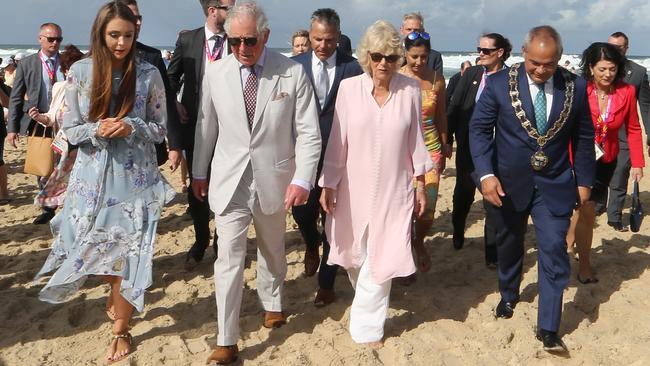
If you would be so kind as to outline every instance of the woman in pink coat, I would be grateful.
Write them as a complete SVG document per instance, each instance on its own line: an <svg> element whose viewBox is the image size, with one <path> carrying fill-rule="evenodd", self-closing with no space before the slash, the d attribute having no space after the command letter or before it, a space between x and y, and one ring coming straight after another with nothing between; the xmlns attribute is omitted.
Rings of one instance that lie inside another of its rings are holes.
<svg viewBox="0 0 650 366"><path fill-rule="evenodd" d="M358 61L366 73L342 81L338 93L332 129L319 183L323 190L320 201L328 215L325 228L331 247L328 263L340 265L346 269L355 292L350 314L350 332L354 342L368 344L374 348L381 347L392 278L408 276L416 271L411 251L410 234L413 214L422 215L425 209L424 174L434 167L423 141L421 129L421 93L418 82L397 72L403 60L403 49L397 30L386 21L377 21L366 32L357 49ZM417 183L414 189L414 176Z"/></svg>

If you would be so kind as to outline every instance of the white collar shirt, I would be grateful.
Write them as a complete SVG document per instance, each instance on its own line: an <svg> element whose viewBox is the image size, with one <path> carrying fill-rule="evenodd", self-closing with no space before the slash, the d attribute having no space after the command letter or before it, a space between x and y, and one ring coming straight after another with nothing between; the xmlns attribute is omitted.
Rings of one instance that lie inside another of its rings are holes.
<svg viewBox="0 0 650 366"><path fill-rule="evenodd" d="M553 100L553 75L544 84L544 92L546 96L546 112L547 120L549 118ZM527 72L527 77L530 94L533 105L537 95L540 89L534 81L530 77ZM554 123L554 121L549 121L549 127L551 123Z"/></svg>
<svg viewBox="0 0 650 366"><path fill-rule="evenodd" d="M334 82L336 64L337 50L326 60L327 64L326 68L328 76L328 84L327 95L331 89ZM312 50L312 73L314 77L314 85L318 85L319 80L316 78L320 77L321 61Z"/></svg>

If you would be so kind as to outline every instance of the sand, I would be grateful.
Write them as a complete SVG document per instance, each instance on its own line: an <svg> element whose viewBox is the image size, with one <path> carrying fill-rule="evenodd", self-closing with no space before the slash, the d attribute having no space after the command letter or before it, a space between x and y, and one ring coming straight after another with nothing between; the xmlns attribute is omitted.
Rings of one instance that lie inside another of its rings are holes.
<svg viewBox="0 0 650 366"><path fill-rule="evenodd" d="M495 320L493 310L499 299L496 272L485 267L482 240L482 206L477 196L469 217L466 246L457 252L451 245L451 202L454 168L451 162L442 180L435 225L438 233L425 241L434 262L430 273L418 274L417 282L409 287L393 284L389 315L385 327L385 347L377 352L358 346L350 339L348 331L349 309L354 294L344 271L339 271L336 288L339 299L327 308L315 308L312 303L317 286L316 277L306 278L303 273L304 244L290 216L287 222L286 251L289 266L283 300L289 318L286 326L271 331L262 327L263 312L255 291L255 232L250 230L244 295L241 318L240 363L248 365L637 365L650 365L650 252L647 219L639 233L617 233L606 226L606 216L598 217L592 259L600 283L588 286L579 285L573 275L564 297L564 310L561 333L571 352L567 357L552 356L543 351L534 336L537 313L537 266L533 230L527 234L521 299L511 320ZM8 147L4 155L10 170L9 186L14 202L0 207L3 223L0 233L0 365L102 365L110 335L110 325L103 310L109 288L96 278L91 278L77 296L63 304L54 305L38 301L37 296L42 284L31 282L48 254L51 238L49 227L30 223L39 211L32 203L36 188L35 179L22 173L24 143L19 150ZM154 265L154 283L145 298L146 309L132 321L135 349L133 354L118 365L202 365L216 342L216 310L212 278L214 254L210 248L201 265L191 272L184 270L185 253L193 242L191 219L186 213L186 197L180 194L163 212L158 232ZM165 174L180 193L180 175L165 168ZM650 210L650 193L642 192L642 202ZM640 184L645 192L650 188L650 177Z"/></svg>

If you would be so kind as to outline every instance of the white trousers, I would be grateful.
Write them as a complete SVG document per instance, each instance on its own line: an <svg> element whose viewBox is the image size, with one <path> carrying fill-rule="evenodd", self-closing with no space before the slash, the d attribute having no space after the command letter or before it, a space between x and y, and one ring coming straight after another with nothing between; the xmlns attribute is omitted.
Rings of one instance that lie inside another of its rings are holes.
<svg viewBox="0 0 650 366"><path fill-rule="evenodd" d="M239 320L244 285L243 276L245 264L248 229L252 219L255 228L257 239L257 292L265 310L277 312L282 310L281 293L287 270L284 236L286 228L286 213L283 209L273 215L266 215L262 213L257 196L251 170L249 165L229 205L222 214L215 217L218 237L218 257L214 264L215 298L216 296L218 329L217 344L223 346L237 344L240 335Z"/></svg>
<svg viewBox="0 0 650 366"><path fill-rule="evenodd" d="M392 280L388 280L381 284L376 284L371 276L370 263L367 259L367 229L362 240L362 255L364 259L362 266L359 268L351 268L347 270L350 281L355 290L355 294L351 308L350 315L350 333L353 340L357 343L365 343L381 341L384 334L384 326L388 310L390 293Z"/></svg>

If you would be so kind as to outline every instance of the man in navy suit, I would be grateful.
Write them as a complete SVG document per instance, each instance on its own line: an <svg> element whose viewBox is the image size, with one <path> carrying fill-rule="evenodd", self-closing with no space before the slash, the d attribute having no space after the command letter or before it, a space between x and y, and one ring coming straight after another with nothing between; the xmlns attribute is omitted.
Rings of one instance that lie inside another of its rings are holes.
<svg viewBox="0 0 650 366"><path fill-rule="evenodd" d="M480 99L470 122L470 150L483 197L496 207L497 244L499 287L502 298L494 311L497 318L511 318L518 301L524 251L524 239L528 218L532 216L537 238L539 304L538 308L537 337L547 352L565 352L566 347L557 333L561 317L563 292L568 283L571 271L565 240L573 208L589 199L595 172L594 131L591 119L584 80L557 66L562 54L562 42L559 34L551 26L540 26L530 30L521 47L525 62L492 75ZM573 152L573 166L569 159L569 148Z"/></svg>
<svg viewBox="0 0 650 366"><path fill-rule="evenodd" d="M342 79L359 75L363 72L356 59L337 49L337 43L340 37L340 19L338 15L333 9L326 8L316 10L311 17L310 40L313 51L295 56L294 60L302 64L312 83L318 102L319 121L322 140L321 157L318 166L319 177L325 150L331 129L338 89L340 83ZM326 237L318 231L317 222L320 211L319 199L321 192L321 188L317 186L311 190L307 205L293 206L292 212L307 246L304 260L306 276L313 276L318 269L320 260L319 289L314 303L318 306L326 305L334 301L335 297L333 290L337 267L328 265L327 261L330 247ZM322 240L323 246L323 257L319 260L319 244ZM323 223L325 218L323 212L322 217Z"/></svg>

